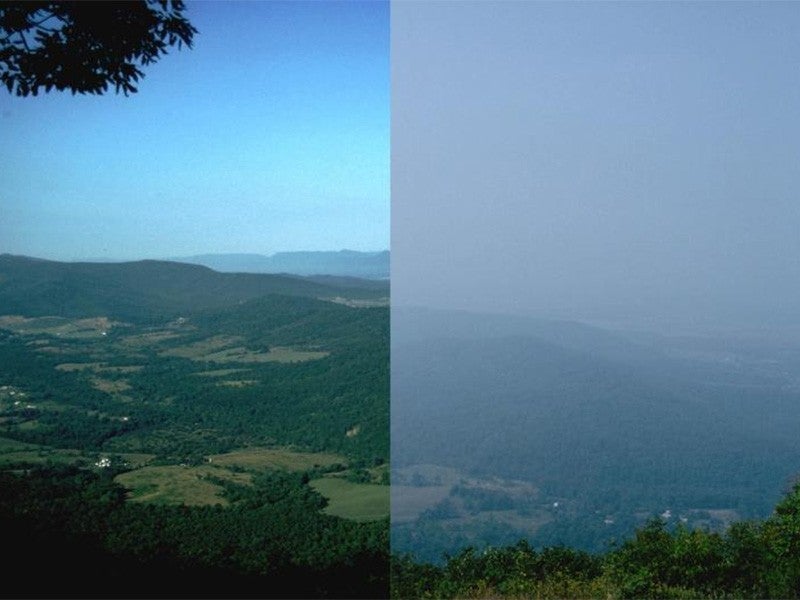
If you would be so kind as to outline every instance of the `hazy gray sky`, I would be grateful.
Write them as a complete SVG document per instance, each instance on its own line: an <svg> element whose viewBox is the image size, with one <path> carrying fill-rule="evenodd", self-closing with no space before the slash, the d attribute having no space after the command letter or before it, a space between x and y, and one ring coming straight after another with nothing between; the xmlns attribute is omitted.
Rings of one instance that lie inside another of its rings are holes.
<svg viewBox="0 0 800 600"><path fill-rule="evenodd" d="M796 318L800 302L800 3L707 3L396 2L392 4L392 289L394 306L409 304L507 312L537 312L570 317L727 323Z"/></svg>

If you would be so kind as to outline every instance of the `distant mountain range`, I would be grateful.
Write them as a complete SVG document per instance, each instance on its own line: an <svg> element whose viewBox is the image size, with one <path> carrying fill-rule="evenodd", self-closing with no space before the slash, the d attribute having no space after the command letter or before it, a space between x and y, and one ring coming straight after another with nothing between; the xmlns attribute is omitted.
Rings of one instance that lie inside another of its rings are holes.
<svg viewBox="0 0 800 600"><path fill-rule="evenodd" d="M351 300L372 300L389 298L389 282L328 276L309 278L299 276L251 273L221 273L201 265L151 260L115 263L59 262L6 254L0 254L0 314L20 314L28 316L42 316L83 317L89 315L108 315L127 320L137 321L179 316L188 311L229 307L268 295L277 295L311 298L341 298Z"/></svg>
<svg viewBox="0 0 800 600"><path fill-rule="evenodd" d="M317 275L327 275L366 278L371 279L389 279L390 251L368 252L342 250L340 251L317 251L281 252L270 255L252 254L206 254L183 257L176 257L168 259L180 262L203 265L221 272L264 273L286 273L306 276Z"/></svg>

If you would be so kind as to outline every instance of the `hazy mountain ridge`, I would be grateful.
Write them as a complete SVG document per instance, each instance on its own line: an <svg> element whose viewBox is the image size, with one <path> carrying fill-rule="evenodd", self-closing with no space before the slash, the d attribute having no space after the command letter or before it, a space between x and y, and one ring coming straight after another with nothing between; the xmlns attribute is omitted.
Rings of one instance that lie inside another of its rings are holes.
<svg viewBox="0 0 800 600"><path fill-rule="evenodd" d="M296 274L305 276L318 275L328 275L374 279L387 279L389 275L390 251L366 252L342 250L340 251L313 251L279 252L271 255L226 253L222 254L204 254L170 259L181 262L204 265L221 272L282 273Z"/></svg>

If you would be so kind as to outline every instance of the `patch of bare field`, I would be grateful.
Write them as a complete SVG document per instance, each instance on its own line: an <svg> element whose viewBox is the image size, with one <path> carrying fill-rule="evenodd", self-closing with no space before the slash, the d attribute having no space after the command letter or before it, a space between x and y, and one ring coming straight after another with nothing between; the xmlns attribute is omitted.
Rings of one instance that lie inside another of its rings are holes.
<svg viewBox="0 0 800 600"><path fill-rule="evenodd" d="M141 371L145 367L142 365L125 365L121 366L102 366L97 369L98 372L105 373L124 374L133 373Z"/></svg>
<svg viewBox="0 0 800 600"><path fill-rule="evenodd" d="M392 521L397 523L413 521L419 517L421 513L436 506L449 495L452 486L446 485L420 487L391 484Z"/></svg>
<svg viewBox="0 0 800 600"><path fill-rule="evenodd" d="M226 381L222 381L217 383L218 386L232 387L237 388L246 387L257 384L259 380L228 380Z"/></svg>
<svg viewBox="0 0 800 600"><path fill-rule="evenodd" d="M93 317L95 318L90 318L74 320L73 323L76 327L83 329L92 329L102 331L108 331L113 327L121 324L121 323L112 321L106 317Z"/></svg>
<svg viewBox="0 0 800 600"><path fill-rule="evenodd" d="M488 511L483 510L475 514L464 514L445 521L456 530L465 531L476 527L480 530L480 524L488 522L507 525L517 531L524 532L528 536L533 536L543 525L553 521L553 516L542 510L536 511L532 514L524 515L515 510L501 510ZM395 505L392 504L392 519L395 520Z"/></svg>
<svg viewBox="0 0 800 600"><path fill-rule="evenodd" d="M241 337L235 336L217 335L186 345L168 349L159 353L164 356L172 356L197 360L201 360L206 356L214 352L230 346L240 341Z"/></svg>
<svg viewBox="0 0 800 600"><path fill-rule="evenodd" d="M155 331L127 336L120 341L122 345L138 347L148 346L158 344L165 341L172 340L182 337L182 334L167 330L159 330Z"/></svg>
<svg viewBox="0 0 800 600"><path fill-rule="evenodd" d="M115 481L129 489L128 498L137 502L167 504L180 504L200 506L215 505L228 505L229 501L222 496L224 489L212 480L223 479L243 485L251 485L252 477L248 473L236 473L209 465L193 467L173 465L165 466L147 466L115 476Z"/></svg>
<svg viewBox="0 0 800 600"><path fill-rule="evenodd" d="M268 361L284 363L303 362L311 360L315 360L327 357L330 353L325 351L297 350L287 347L275 346L270 349L266 356Z"/></svg>
<svg viewBox="0 0 800 600"><path fill-rule="evenodd" d="M330 352L297 350L286 347L273 347L267 352L261 352L250 350L241 346L229 348L206 355L201 360L223 363L231 362L248 363L264 363L268 362L289 363L294 363L320 359L328 356Z"/></svg>
<svg viewBox="0 0 800 600"><path fill-rule="evenodd" d="M102 363L93 362L91 363L62 363L55 366L55 369L60 371L67 372L73 372L78 371L89 370L96 371L98 367L102 366Z"/></svg>
<svg viewBox="0 0 800 600"><path fill-rule="evenodd" d="M738 512L734 509L710 509L706 511L711 515L712 518L720 520L726 522L732 522L742 519Z"/></svg>
<svg viewBox="0 0 800 600"><path fill-rule="evenodd" d="M197 376L210 377L221 377L236 373L243 372L247 372L249 369L230 368L232 369L222 369L210 370L194 373L193 375Z"/></svg>
<svg viewBox="0 0 800 600"><path fill-rule="evenodd" d="M98 317L79 319L69 319L58 317L34 317L28 318L17 315L5 315L0 317L0 328L8 329L24 335L46 334L59 337L80 339L101 337L106 335L113 327L123 325L123 323L112 321L106 317Z"/></svg>
<svg viewBox="0 0 800 600"><path fill-rule="evenodd" d="M291 471L302 471L318 467L325 467L346 463L346 458L330 453L318 453L300 452L282 448L256 448L244 449L223 454L209 456L209 463L220 466L227 467L235 466L247 469L283 469Z"/></svg>
<svg viewBox="0 0 800 600"><path fill-rule="evenodd" d="M156 454L128 452L124 452L122 453L117 453L113 454L120 457L129 466L133 468L140 468L146 465L156 457Z"/></svg>
<svg viewBox="0 0 800 600"><path fill-rule="evenodd" d="M318 300L326 301L347 306L353 308L390 307L390 298L386 297L373 299L353 299L341 297L332 297L324 298L322 297Z"/></svg>
<svg viewBox="0 0 800 600"><path fill-rule="evenodd" d="M301 350L280 346L275 346L266 351L252 350L240 345L234 345L241 342L241 338L236 336L229 336L219 335L184 346L164 350L160 354L164 356L176 356L196 361L224 363L265 363L269 362L292 363L321 359L329 355L329 352L313 350Z"/></svg>
<svg viewBox="0 0 800 600"><path fill-rule="evenodd" d="M250 352L244 347L238 346L231 348L227 348L214 352L209 353L201 356L193 357L194 360L199 360L223 363L230 362L260 362L256 360L247 360L259 355L256 353Z"/></svg>
<svg viewBox="0 0 800 600"><path fill-rule="evenodd" d="M410 485L415 487L436 486L446 486L450 487L464 480L465 475L453 468L430 464L419 464L392 470L392 478L393 484L404 485Z"/></svg>
<svg viewBox="0 0 800 600"><path fill-rule="evenodd" d="M44 353L53 354L74 354L77 353L73 350L58 347L54 346L44 346L36 349L36 351Z"/></svg>
<svg viewBox="0 0 800 600"><path fill-rule="evenodd" d="M125 380L111 380L99 378L93 378L91 379L93 387L101 391L108 393L119 393L127 391L131 389L130 384Z"/></svg>
<svg viewBox="0 0 800 600"><path fill-rule="evenodd" d="M16 327L28 321L26 318L19 315L2 315L0 318L0 328L14 329Z"/></svg>
<svg viewBox="0 0 800 600"><path fill-rule="evenodd" d="M55 366L56 370L67 372L90 370L96 373L103 373L124 374L138 372L145 368L141 365L107 366L104 362L90 362L86 363L63 363Z"/></svg>

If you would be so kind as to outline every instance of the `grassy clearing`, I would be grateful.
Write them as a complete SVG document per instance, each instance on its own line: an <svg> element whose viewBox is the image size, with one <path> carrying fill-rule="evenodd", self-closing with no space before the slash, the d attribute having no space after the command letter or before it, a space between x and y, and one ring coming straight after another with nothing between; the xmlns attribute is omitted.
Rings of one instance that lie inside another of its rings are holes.
<svg viewBox="0 0 800 600"><path fill-rule="evenodd" d="M266 352L261 352L249 350L241 346L221 350L204 356L201 360L223 363L231 362L248 363L263 363L267 362L294 363L320 359L328 356L330 352L297 350L286 347L275 347Z"/></svg>
<svg viewBox="0 0 800 600"><path fill-rule="evenodd" d="M195 361L225 363L264 363L268 362L293 363L319 359L328 356L329 352L301 350L279 346L271 348L267 351L252 350L240 345L241 338L236 336L218 335L183 346L168 349L161 352L161 356L172 356L190 359ZM216 371L206 371L212 373L226 370L221 369Z"/></svg>
<svg viewBox="0 0 800 600"><path fill-rule="evenodd" d="M124 374L139 372L144 369L144 365L126 365L122 366L101 366L96 370L101 373Z"/></svg>
<svg viewBox="0 0 800 600"><path fill-rule="evenodd" d="M323 511L328 514L355 521L368 521L381 519L389 516L389 507L390 487L385 485L365 484L354 483L338 477L326 477L313 480L309 483L314 489L329 500L329 504Z"/></svg>
<svg viewBox="0 0 800 600"><path fill-rule="evenodd" d="M236 387L234 388L246 387L257 384L259 380L229 380L223 381L217 383L218 386L229 387Z"/></svg>
<svg viewBox="0 0 800 600"><path fill-rule="evenodd" d="M65 449L54 449L29 445L27 449L20 448L16 450L4 451L0 452L0 467L17 463L36 464L45 464L49 463L64 464L74 464L84 462L89 462L87 458L77 450Z"/></svg>
<svg viewBox="0 0 800 600"><path fill-rule="evenodd" d="M374 482L378 482L385 477L389 477L389 464L385 463L376 467L366 469L371 476Z"/></svg>
<svg viewBox="0 0 800 600"><path fill-rule="evenodd" d="M149 466L118 475L114 480L129 490L129 497L132 501L165 504L181 504L198 506L219 504L227 506L228 502L222 495L223 488L208 479L210 477L224 479L242 484L251 484L251 474L233 472L213 466L188 467L173 465L166 466Z"/></svg>
<svg viewBox="0 0 800 600"><path fill-rule="evenodd" d="M121 324L110 320L106 317L100 317L81 319L69 319L58 317L39 317L27 318L17 315L5 315L0 317L0 328L8 329L24 335L47 335L78 339L93 338L99 338L103 336L114 327Z"/></svg>
<svg viewBox="0 0 800 600"><path fill-rule="evenodd" d="M67 372L83 371L88 370L97 373L127 374L141 371L144 368L143 365L107 366L101 362L84 362L82 363L63 363L56 365L55 369L60 371Z"/></svg>
<svg viewBox="0 0 800 600"><path fill-rule="evenodd" d="M390 298L386 297L373 299L352 299L341 297L320 297L319 300L321 300L344 305L353 308L362 308L385 307L390 306Z"/></svg>
<svg viewBox="0 0 800 600"><path fill-rule="evenodd" d="M137 469L143 467L153 460L157 456L153 454L141 453L119 453L113 455L121 457L124 462L129 466Z"/></svg>
<svg viewBox="0 0 800 600"><path fill-rule="evenodd" d="M41 346L35 351L50 354L81 354L83 350L66 348L61 348L54 346Z"/></svg>
<svg viewBox="0 0 800 600"><path fill-rule="evenodd" d="M391 488L392 502L392 522L411 522L415 520L426 510L433 508L448 496L451 490L451 486L432 486L420 487L392 484Z"/></svg>
<svg viewBox="0 0 800 600"><path fill-rule="evenodd" d="M339 455L328 453L316 453L298 452L285 449L250 448L222 454L214 455L208 458L215 465L226 467L236 466L246 469L279 469L291 471L304 471L318 467L327 467L338 464L344 464L347 460Z"/></svg>
<svg viewBox="0 0 800 600"><path fill-rule="evenodd" d="M271 362L287 363L302 362L320 359L328 356L331 353L323 351L311 351L297 350L287 347L276 346L271 348L266 355L266 361Z"/></svg>
<svg viewBox="0 0 800 600"><path fill-rule="evenodd" d="M235 336L217 335L184 346L180 346L162 351L160 355L167 356L172 356L197 360L205 360L206 356L240 341L241 338Z"/></svg>
<svg viewBox="0 0 800 600"><path fill-rule="evenodd" d="M92 362L88 363L62 363L55 366L55 370L66 372L72 372L88 370L96 371L102 364L97 362Z"/></svg>
<svg viewBox="0 0 800 600"><path fill-rule="evenodd" d="M111 380L99 378L92 378L92 384L94 388L107 393L119 393L127 391L131 389L130 384L125 380Z"/></svg>
<svg viewBox="0 0 800 600"><path fill-rule="evenodd" d="M236 373L245 372L250 371L248 369L229 368L231 369L221 369L211 370L194 373L193 375L197 376L210 377L221 377Z"/></svg>
<svg viewBox="0 0 800 600"><path fill-rule="evenodd" d="M138 334L127 336L121 340L121 344L125 346L141 347L153 345L166 341L173 340L182 337L182 334L167 330L158 330L151 332Z"/></svg>

